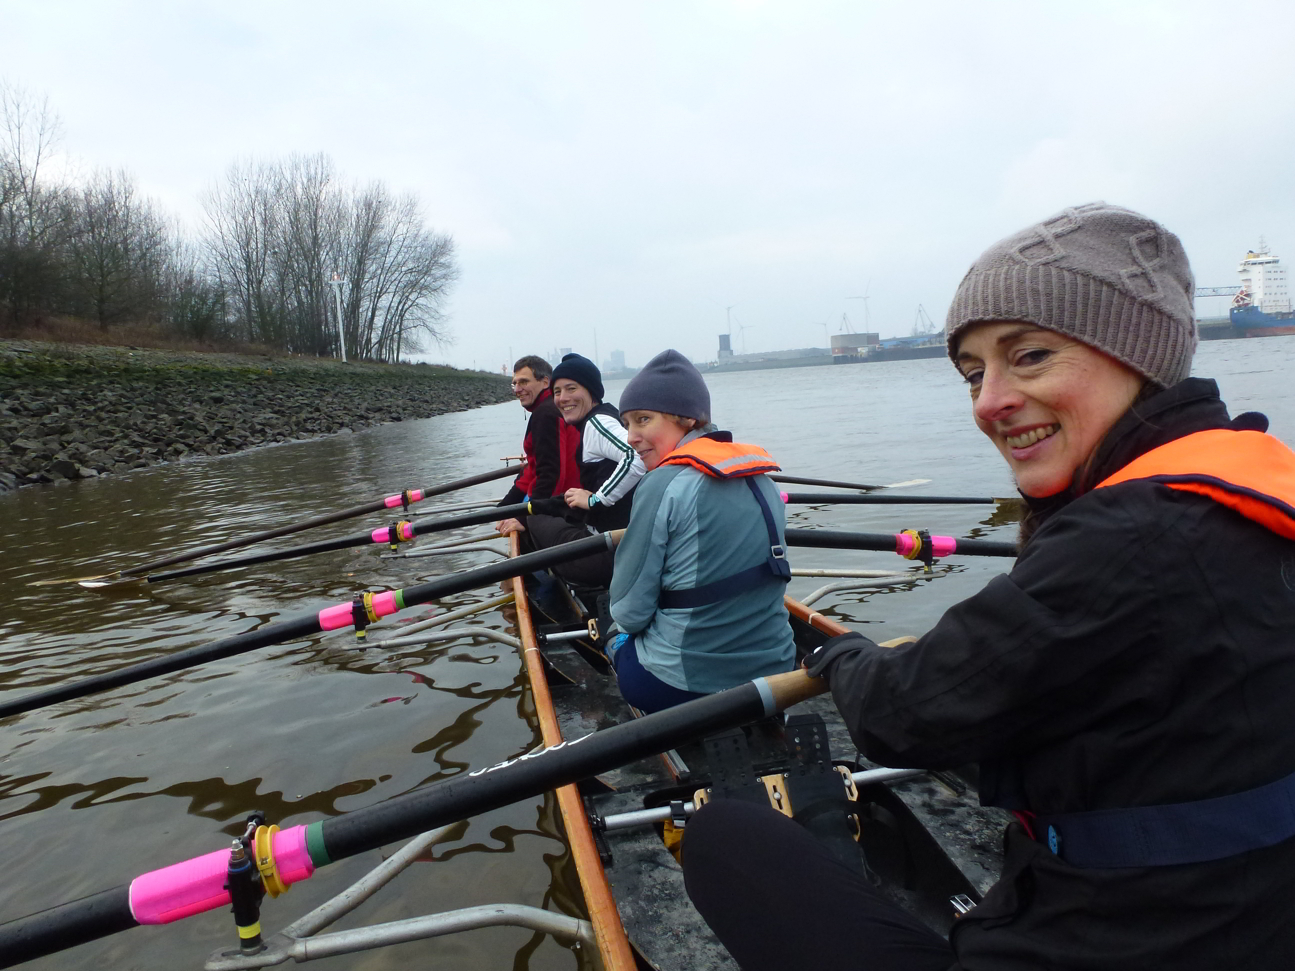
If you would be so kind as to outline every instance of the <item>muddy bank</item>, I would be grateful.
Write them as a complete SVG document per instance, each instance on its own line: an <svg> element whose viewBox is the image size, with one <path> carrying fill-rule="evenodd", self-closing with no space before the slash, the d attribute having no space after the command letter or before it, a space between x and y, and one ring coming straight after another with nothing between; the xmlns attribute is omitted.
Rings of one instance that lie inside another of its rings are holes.
<svg viewBox="0 0 1295 971"><path fill-rule="evenodd" d="M24 485L118 473L196 454L218 455L269 443L312 437L387 422L427 417L507 400L512 395L506 378L430 365L387 365L324 360L0 341L0 492Z"/></svg>

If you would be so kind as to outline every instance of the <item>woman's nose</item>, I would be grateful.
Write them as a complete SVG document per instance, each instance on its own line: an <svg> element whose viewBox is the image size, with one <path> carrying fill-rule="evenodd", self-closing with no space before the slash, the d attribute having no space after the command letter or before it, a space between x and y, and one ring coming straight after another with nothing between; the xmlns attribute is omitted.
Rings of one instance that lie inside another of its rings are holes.
<svg viewBox="0 0 1295 971"><path fill-rule="evenodd" d="M1011 379L997 369L987 367L983 373L982 378L973 407L976 418L985 422L1001 420L1020 408L1023 402L1024 396Z"/></svg>

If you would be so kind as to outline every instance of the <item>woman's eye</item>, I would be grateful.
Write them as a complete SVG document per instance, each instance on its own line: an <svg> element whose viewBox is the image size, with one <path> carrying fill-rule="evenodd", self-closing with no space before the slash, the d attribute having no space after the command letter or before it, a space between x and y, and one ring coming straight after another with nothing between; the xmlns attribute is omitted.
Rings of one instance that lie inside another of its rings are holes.
<svg viewBox="0 0 1295 971"><path fill-rule="evenodd" d="M979 386L983 377L983 369L977 368L973 368L963 372L964 379L973 389Z"/></svg>
<svg viewBox="0 0 1295 971"><path fill-rule="evenodd" d="M1041 363L1052 354L1050 350L1043 348L1036 348L1021 352L1016 358L1014 362L1017 366L1027 367Z"/></svg>

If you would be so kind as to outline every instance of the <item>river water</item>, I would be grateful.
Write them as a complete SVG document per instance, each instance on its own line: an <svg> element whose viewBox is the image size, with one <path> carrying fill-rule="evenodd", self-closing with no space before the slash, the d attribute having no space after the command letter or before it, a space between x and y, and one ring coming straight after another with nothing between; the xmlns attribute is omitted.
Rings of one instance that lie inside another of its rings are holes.
<svg viewBox="0 0 1295 971"><path fill-rule="evenodd" d="M0 921L125 883L138 873L224 846L254 808L285 827L369 805L428 782L519 755L537 744L538 732L516 651L485 639L394 651L358 649L349 632L275 647L0 722ZM29 587L32 580L97 573L396 492L479 473L518 451L525 414L512 403L339 436L0 495L0 696L10 696L112 669L345 600L360 590L402 586L495 559L481 552L413 560L381 560L374 548L339 552L166 585ZM971 423L965 387L946 360L928 360L715 375L709 378L716 420L739 439L764 444L789 473L873 483L930 479L905 493L1012 496L1005 465ZM441 845L338 927L504 900L566 910L579 895L550 800L536 798L472 820L460 837ZM1202 344L1194 373L1217 378L1233 412L1263 410L1281 439L1295 445L1295 336ZM974 592L1009 561L967 558L892 590L829 595L818 608L879 638L926 630L946 606ZM472 969L580 967L585 959L546 937L500 928L319 962L319 968L385 969L419 965ZM210 951L233 943L229 916L221 911L163 927L143 927L37 962L40 968L199 968ZM1012 539L1015 526L991 507L823 507L790 509L790 523L879 531L915 527L961 536ZM266 931L278 930L377 864L377 852L332 865L263 909ZM894 555L793 549L795 567L905 568ZM420 504L431 509L502 494L503 481ZM305 534L311 539L350 533L382 523L363 520ZM436 611L497 595L495 588L451 598ZM504 630L511 617L495 611L473 621ZM789 592L803 596L827 580L795 579ZM421 606L405 612L397 623L428 615ZM611 383L607 398L615 402L623 384Z"/></svg>

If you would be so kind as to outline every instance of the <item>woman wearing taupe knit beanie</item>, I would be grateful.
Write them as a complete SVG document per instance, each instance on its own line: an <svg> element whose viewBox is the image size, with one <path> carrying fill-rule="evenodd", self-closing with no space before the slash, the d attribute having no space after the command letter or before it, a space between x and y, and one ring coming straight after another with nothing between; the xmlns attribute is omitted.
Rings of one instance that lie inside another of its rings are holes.
<svg viewBox="0 0 1295 971"><path fill-rule="evenodd" d="M1295 966L1295 455L1267 432L1263 415L1229 416L1213 380L1188 377L1195 343L1192 275L1180 241L1152 219L1098 202L1070 209L990 246L961 281L947 318L948 352L969 388L974 422L1004 456L1031 511L1032 527L1013 570L954 608L913 645L888 650L855 633L835 638L810 657L809 674L829 679L834 699L862 752L880 765L942 769L978 762L981 802L1011 811L1002 876L944 938L881 897L864 876L846 870L796 824L764 808L716 800L690 822L682 854L690 895L744 968L1066 969L1141 971L1151 968L1284 971ZM773 873L793 894L774 894L759 873Z"/></svg>

